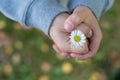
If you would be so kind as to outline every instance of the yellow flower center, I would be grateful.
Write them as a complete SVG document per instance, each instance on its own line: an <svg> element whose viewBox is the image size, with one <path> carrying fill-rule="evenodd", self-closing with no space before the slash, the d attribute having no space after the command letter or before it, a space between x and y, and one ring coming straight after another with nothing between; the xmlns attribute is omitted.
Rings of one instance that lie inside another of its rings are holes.
<svg viewBox="0 0 120 80"><path fill-rule="evenodd" d="M81 40L80 36L76 36L78 35L74 36L74 40L77 42L79 42Z"/></svg>

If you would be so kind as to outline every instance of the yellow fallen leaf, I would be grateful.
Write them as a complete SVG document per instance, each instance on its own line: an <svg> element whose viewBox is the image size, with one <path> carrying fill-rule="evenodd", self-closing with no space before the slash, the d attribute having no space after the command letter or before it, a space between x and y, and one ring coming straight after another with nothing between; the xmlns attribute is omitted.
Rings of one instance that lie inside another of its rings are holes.
<svg viewBox="0 0 120 80"><path fill-rule="evenodd" d="M23 43L21 41L17 40L14 44L15 48L17 49L21 49L23 47Z"/></svg>
<svg viewBox="0 0 120 80"><path fill-rule="evenodd" d="M43 62L40 67L41 70L47 72L48 70L49 72L51 68L51 64L47 62Z"/></svg>
<svg viewBox="0 0 120 80"><path fill-rule="evenodd" d="M8 75L12 73L13 69L11 65L9 64L5 64L4 66L4 70L3 68L5 74Z"/></svg>
<svg viewBox="0 0 120 80"><path fill-rule="evenodd" d="M41 43L40 50L44 53L45 53L49 51L49 47L48 44L44 43L42 45Z"/></svg>
<svg viewBox="0 0 120 80"><path fill-rule="evenodd" d="M72 72L73 68L72 64L67 62L64 62L62 65L62 72L66 74L70 74L68 73Z"/></svg>
<svg viewBox="0 0 120 80"><path fill-rule="evenodd" d="M93 72L90 77L90 80L100 80L100 73L98 72Z"/></svg>
<svg viewBox="0 0 120 80"><path fill-rule="evenodd" d="M6 24L6 22L4 21L0 21L0 29L1 29L5 28Z"/></svg>
<svg viewBox="0 0 120 80"><path fill-rule="evenodd" d="M13 55L12 57L12 61L15 65L16 64L20 63L21 59L21 58L20 54L17 53Z"/></svg>
<svg viewBox="0 0 120 80"><path fill-rule="evenodd" d="M42 76L40 76L38 80L50 80L48 76L44 75Z"/></svg>
<svg viewBox="0 0 120 80"><path fill-rule="evenodd" d="M5 48L5 52L7 55L11 55L13 52L13 47L12 46L8 46Z"/></svg>

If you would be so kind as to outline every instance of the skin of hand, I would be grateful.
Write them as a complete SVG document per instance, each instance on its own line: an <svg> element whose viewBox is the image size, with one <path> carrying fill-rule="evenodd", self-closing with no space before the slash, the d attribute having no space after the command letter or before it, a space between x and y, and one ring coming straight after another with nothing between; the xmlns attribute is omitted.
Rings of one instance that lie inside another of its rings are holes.
<svg viewBox="0 0 120 80"><path fill-rule="evenodd" d="M61 55L66 56L70 56L70 53L75 53L78 54L76 53L83 54L85 53L88 52L88 43L85 43L83 47L80 47L76 48L72 46L74 45L71 45L70 40L70 32L67 32L64 28L64 23L67 19L69 16L69 14L65 13L61 13L63 14L58 15L55 19L52 24L49 32L50 36L54 42L56 44L52 46L54 47L52 48L56 48L55 46L57 45L57 47L56 51L57 53L61 53ZM81 24L81 25L77 27L79 31L80 29L87 37L91 37L91 32L92 32L88 26L84 24ZM59 49L61 50L58 50Z"/></svg>
<svg viewBox="0 0 120 80"><path fill-rule="evenodd" d="M83 23L88 25L89 27L92 31L92 37L89 38L89 51L84 54L85 55L81 54L71 53L70 52L68 53L64 52L64 54L61 50L56 44L53 46L54 50L58 52L58 53L63 55L64 56L68 56L68 54L70 54L69 56L79 60L83 60L88 59L94 57L99 48L101 40L102 40L102 33L100 28L98 22L92 12L88 7L83 6L79 6L77 7L76 7L72 14L68 17L64 24L64 29L68 32L70 32L76 28Z"/></svg>

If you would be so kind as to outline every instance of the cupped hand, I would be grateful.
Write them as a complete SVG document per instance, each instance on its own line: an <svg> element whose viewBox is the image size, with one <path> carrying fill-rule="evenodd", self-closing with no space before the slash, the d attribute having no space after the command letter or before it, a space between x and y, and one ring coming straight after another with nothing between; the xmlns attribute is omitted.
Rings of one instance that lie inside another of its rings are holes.
<svg viewBox="0 0 120 80"><path fill-rule="evenodd" d="M89 40L89 44L88 49L89 47L88 53L87 51L84 55L82 54L77 54L72 52L70 53L69 54L69 56L74 58L76 59L85 60L83 59L88 59L94 57L99 48L102 37L102 33L100 28L98 22L92 12L88 7L82 6L78 6L73 12L67 19L64 24L64 29L68 32L70 32L75 29L79 26L84 23L84 24L88 25L90 29L91 29L93 34L91 35L93 36L88 39ZM53 48L61 54L64 55L68 54L68 53L64 52L65 53L62 53L60 48L56 45L54 45Z"/></svg>
<svg viewBox="0 0 120 80"><path fill-rule="evenodd" d="M78 54L76 53L82 54L88 52L88 43L85 43L84 46L76 48L75 46L74 48L72 44L71 46L70 39L70 33L72 32L67 32L64 28L64 22L68 19L69 15L67 13L63 13L59 15L58 15L53 22L51 28L50 27L50 32L49 33L51 37L55 44L54 46L53 44L53 47L57 53L59 53L64 56L70 56L72 52L73 53L75 53ZM92 32L90 28L86 25L85 24L81 24L81 25L77 27L77 29L82 31L86 36L88 38L90 38L92 34Z"/></svg>

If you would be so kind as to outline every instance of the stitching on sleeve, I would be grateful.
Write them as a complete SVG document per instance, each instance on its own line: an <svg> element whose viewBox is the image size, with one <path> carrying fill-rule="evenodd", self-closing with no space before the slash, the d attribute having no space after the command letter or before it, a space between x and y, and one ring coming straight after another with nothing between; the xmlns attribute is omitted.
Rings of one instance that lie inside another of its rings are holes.
<svg viewBox="0 0 120 80"><path fill-rule="evenodd" d="M27 26L26 23L27 14L29 13L29 10L31 6L35 0L31 0L26 6L25 11L23 15L22 22L24 26Z"/></svg>

